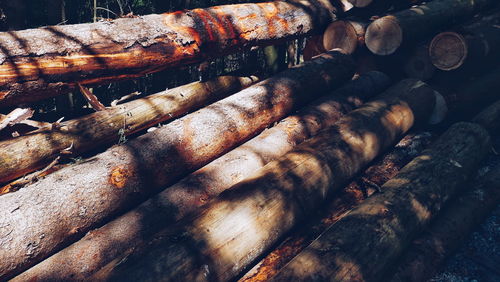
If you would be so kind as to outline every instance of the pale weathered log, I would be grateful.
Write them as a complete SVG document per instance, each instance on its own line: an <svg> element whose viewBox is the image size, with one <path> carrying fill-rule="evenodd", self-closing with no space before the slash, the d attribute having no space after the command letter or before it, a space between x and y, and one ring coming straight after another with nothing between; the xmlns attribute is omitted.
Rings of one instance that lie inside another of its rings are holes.
<svg viewBox="0 0 500 282"><path fill-rule="evenodd" d="M403 44L407 44L421 40L426 36L430 36L439 29L446 27L472 16L477 12L488 7L499 3L495 0L477 0L473 1L453 0L436 0L377 19L368 26L365 39L366 45L371 52L378 55L388 55L392 54Z"/></svg>
<svg viewBox="0 0 500 282"><path fill-rule="evenodd" d="M267 250L294 226L317 210L318 206L324 204L328 196L334 191L340 188L364 166L392 144L416 122L426 121L433 110L435 95L432 89L420 81L406 80L395 85L377 99L352 112L342 119L333 127L304 142L295 149L278 160L268 164L253 176L222 193L199 214L175 227L168 228L145 248L137 248L133 254L126 253L105 267L93 278L98 279L133 280L170 280L181 279L190 281L212 279L223 281L231 279ZM176 241L172 242L173 237L177 237Z"/></svg>
<svg viewBox="0 0 500 282"><path fill-rule="evenodd" d="M0 204L0 210L6 211L6 216L0 217L0 239L0 279L16 274L77 239L92 228L144 199L153 193L206 164L285 116L298 106L318 97L352 77L354 67L351 59L347 56L334 51L322 55L317 59L286 71L175 121L152 132L110 149L94 157L58 171L37 182L14 193L3 195Z"/></svg>
<svg viewBox="0 0 500 282"><path fill-rule="evenodd" d="M487 215L497 206L500 201L500 164L497 157L496 164L483 166L483 169L490 170L485 175L481 175L476 179L476 183L469 183L466 191L458 198L450 202L431 225L417 239L413 241L409 248L402 257L398 259L399 263L395 273L389 274L385 281L426 281L431 278L440 268L444 263L446 258L450 256L457 248L461 246L477 225L484 220Z"/></svg>
<svg viewBox="0 0 500 282"><path fill-rule="evenodd" d="M459 31L453 32L449 31L440 33L435 36L430 44L429 51L432 63L438 68L445 71L449 71L464 67L470 76L471 70L487 69L491 65L497 66L500 59L500 28L497 27L500 22L500 14L497 14L495 20L488 17L475 23L457 28Z"/></svg>
<svg viewBox="0 0 500 282"><path fill-rule="evenodd" d="M335 10L328 0L290 0L253 4L255 3L227 5L162 14L120 19L109 22L60 26L52 26L20 31L0 33L0 107L34 101L68 92L79 83L83 85L96 84L137 77L164 69L184 64L204 61L208 58L226 54L248 45L268 45L287 38L291 38L322 30L334 17Z"/></svg>
<svg viewBox="0 0 500 282"><path fill-rule="evenodd" d="M48 129L16 138L0 142L0 183L4 183L43 167L54 159L66 148L71 147L72 156L74 157L102 146L117 143L121 137L129 135L159 123L171 120L200 107L228 96L250 85L259 79L255 77L238 77L224 76L205 82L196 82L139 99L76 119L61 123L59 128L54 130Z"/></svg>
<svg viewBox="0 0 500 282"><path fill-rule="evenodd" d="M86 280L92 274L131 247L144 244L157 232L203 205L210 199L249 176L269 162L288 152L297 144L317 134L320 130L330 126L344 114L358 106L368 98L384 90L389 84L389 78L382 73L372 72L364 75L316 102L293 116L286 118L273 127L183 179L133 210L98 229L93 231L76 243L49 258L18 276L13 280L24 281L33 279L46 280Z"/></svg>
<svg viewBox="0 0 500 282"><path fill-rule="evenodd" d="M323 33L322 35L315 36L308 38L304 51L307 56L305 56L305 60L309 60L313 57L328 50L336 49L340 49L347 54L353 54L356 50L358 46L364 45L364 35L367 24L362 22L346 20L337 20L330 24Z"/></svg>
<svg viewBox="0 0 500 282"><path fill-rule="evenodd" d="M338 194L336 194L326 208L319 211L319 216L308 220L309 222L284 240L279 246L270 253L247 273L238 281L246 282L267 281L276 275L279 271L282 268L328 228L342 218L350 210L373 194L381 186L387 181L396 175L400 169L421 153L430 143L435 137L433 133L427 132L422 132L414 134L409 134L404 138L388 153L380 160L373 164Z"/></svg>
<svg viewBox="0 0 500 282"><path fill-rule="evenodd" d="M487 131L477 124L461 122L454 125L448 130L426 151L403 168L397 175L382 186L383 193L375 195L364 202L325 232L299 255L295 258L275 277L275 281L311 280L350 281L380 281L385 271L394 264L405 248L412 240L439 212L444 203L463 185L491 149L490 137Z"/></svg>

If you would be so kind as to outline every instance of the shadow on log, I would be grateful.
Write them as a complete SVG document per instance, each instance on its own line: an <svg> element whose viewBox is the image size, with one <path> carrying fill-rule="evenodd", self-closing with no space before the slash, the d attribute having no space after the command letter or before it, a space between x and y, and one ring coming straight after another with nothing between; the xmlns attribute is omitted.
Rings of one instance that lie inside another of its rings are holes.
<svg viewBox="0 0 500 282"><path fill-rule="evenodd" d="M297 144L315 135L321 130L331 125L347 112L361 105L365 100L382 91L389 86L389 79L382 73L372 72L356 79L297 113L281 121L272 128L266 130L261 134L188 176L147 201L135 209L96 230L92 231L84 238L16 277L13 281L24 281L33 279L46 280L86 280L92 274L131 247L144 244L157 232L200 207L226 189L249 176L269 162L281 156L292 149Z"/></svg>
<svg viewBox="0 0 500 282"><path fill-rule="evenodd" d="M392 87L377 99L352 112L338 122L334 127L319 134L303 143L280 159L268 164L253 176L224 192L216 199L207 205L201 213L180 223L174 228L170 228L142 248L136 248L134 253L126 253L102 269L93 279L131 280L140 279L154 280L159 279L209 280L213 279L223 281L231 280L274 244L293 227L312 214L336 190L340 188L362 168L384 150L390 146L417 122L426 122L434 109L435 91L420 81L405 80Z"/></svg>
<svg viewBox="0 0 500 282"><path fill-rule="evenodd" d="M126 210L154 193L213 160L256 134L260 131L289 114L295 109L337 87L352 77L354 67L351 57L333 51L322 55L315 60L288 70L186 116L156 130L108 150L91 158L60 170L35 183L16 192L1 196L0 210L8 211L8 216L0 217L0 226L6 226L2 230L0 245L0 279L17 274L79 238L92 228L107 221L111 217Z"/></svg>
<svg viewBox="0 0 500 282"><path fill-rule="evenodd" d="M436 216L447 201L464 183L491 149L489 133L479 125L470 123L457 123L447 131L426 151L403 168L397 175L382 186L383 193L375 195L364 202L335 224L288 264L274 279L274 281L310 280L359 281L380 281L384 273L397 259L415 236Z"/></svg>
<svg viewBox="0 0 500 282"><path fill-rule="evenodd" d="M196 82L139 99L76 119L61 123L59 128L53 130L49 128L43 131L38 130L34 133L4 141L0 141L0 149L3 153L0 157L0 183L4 183L43 167L52 161L66 148L71 148L71 156L75 157L81 154L103 146L119 142L119 139L162 122L174 119L186 113L235 93L257 81L258 77L237 77L223 76L207 82Z"/></svg>

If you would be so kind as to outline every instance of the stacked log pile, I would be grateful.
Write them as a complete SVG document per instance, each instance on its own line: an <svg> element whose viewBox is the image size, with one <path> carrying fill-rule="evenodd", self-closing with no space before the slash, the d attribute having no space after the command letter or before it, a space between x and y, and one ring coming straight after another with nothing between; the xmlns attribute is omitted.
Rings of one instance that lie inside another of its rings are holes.
<svg viewBox="0 0 500 282"><path fill-rule="evenodd" d="M288 280L377 281L422 281L430 277L479 222L500 202L500 166L488 160L498 158L490 141L500 133L500 14L495 0L404 0L293 0L227 5L87 24L66 25L0 33L0 110L0 131L18 124L36 128L0 142L0 280L27 281L117 280L248 281ZM201 62L255 46L275 45L309 36L304 50L292 50L294 61L298 52L305 61L266 79L253 73L243 76L226 75L188 84L120 104L105 105L86 87L135 78L162 70ZM66 121L34 121L30 103L67 93L78 88L96 112Z"/></svg>

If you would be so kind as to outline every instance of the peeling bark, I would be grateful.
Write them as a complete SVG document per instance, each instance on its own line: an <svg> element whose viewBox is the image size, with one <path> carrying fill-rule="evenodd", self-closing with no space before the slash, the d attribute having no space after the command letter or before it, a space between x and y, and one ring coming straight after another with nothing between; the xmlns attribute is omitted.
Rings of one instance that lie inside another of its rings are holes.
<svg viewBox="0 0 500 282"><path fill-rule="evenodd" d="M239 48L251 45L267 45L320 30L334 19L334 9L327 0L281 1L253 4L241 4L217 6L209 8L150 15L97 23L60 26L52 26L13 32L0 32L0 107L30 102L66 93L76 87L76 82L84 85L99 84L142 76L168 68L190 63L200 62L210 58L235 51Z"/></svg>

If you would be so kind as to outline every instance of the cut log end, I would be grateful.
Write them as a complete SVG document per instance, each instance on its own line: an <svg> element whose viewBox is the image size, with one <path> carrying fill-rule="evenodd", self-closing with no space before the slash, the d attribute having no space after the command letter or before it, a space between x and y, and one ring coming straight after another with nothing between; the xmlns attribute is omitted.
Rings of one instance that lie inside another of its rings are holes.
<svg viewBox="0 0 500 282"><path fill-rule="evenodd" d="M371 23L368 27L366 32L366 36L365 40L367 48L373 53L377 55L388 55L392 54L401 46L403 39L403 31L396 18L391 16L385 16L387 17L380 18Z"/></svg>
<svg viewBox="0 0 500 282"><path fill-rule="evenodd" d="M441 70L448 71L456 69L462 66L467 56L468 51L467 44L465 38L461 35L455 32L442 32L435 36L432 41L429 48L429 53L431 60L432 64L437 68Z"/></svg>
<svg viewBox="0 0 500 282"><path fill-rule="evenodd" d="M303 50L303 53L304 61L308 61L312 60L312 58L326 51L323 47L322 43L321 42L321 36L312 36L306 40L306 44Z"/></svg>
<svg viewBox="0 0 500 282"><path fill-rule="evenodd" d="M350 3L355 7L361 8L366 7L374 1L372 0L349 0Z"/></svg>
<svg viewBox="0 0 500 282"><path fill-rule="evenodd" d="M333 49L338 48L342 49L344 53L348 54L352 54L356 49L358 43L358 39L356 31L352 24L347 21L336 21L330 24L325 31L323 36L322 43L325 50L329 50Z"/></svg>
<svg viewBox="0 0 500 282"><path fill-rule="evenodd" d="M435 100L435 104L433 112L430 117L428 123L432 125L438 124L444 120L448 112L448 107L445 99L439 92L435 91L434 90Z"/></svg>

